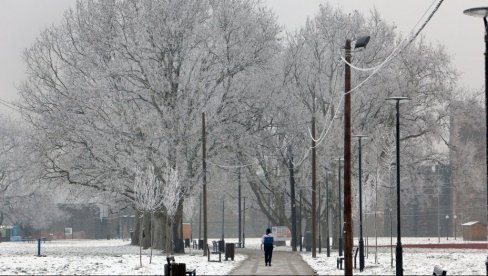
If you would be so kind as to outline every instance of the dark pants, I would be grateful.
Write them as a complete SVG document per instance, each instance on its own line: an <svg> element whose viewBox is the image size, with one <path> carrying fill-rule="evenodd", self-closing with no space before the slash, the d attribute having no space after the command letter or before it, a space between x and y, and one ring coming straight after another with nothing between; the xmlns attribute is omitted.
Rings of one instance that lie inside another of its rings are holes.
<svg viewBox="0 0 488 276"><path fill-rule="evenodd" d="M264 245L265 262L266 263L272 264L271 263L273 249L273 245Z"/></svg>

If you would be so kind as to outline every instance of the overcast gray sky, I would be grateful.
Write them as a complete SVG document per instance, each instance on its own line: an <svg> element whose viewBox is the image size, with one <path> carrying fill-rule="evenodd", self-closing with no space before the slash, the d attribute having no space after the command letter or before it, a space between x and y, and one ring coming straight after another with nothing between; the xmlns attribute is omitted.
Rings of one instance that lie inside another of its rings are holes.
<svg viewBox="0 0 488 276"><path fill-rule="evenodd" d="M52 24L58 24L62 18L64 10L74 5L75 0L0 0L0 100L14 101L18 98L15 86L24 78L24 67L21 56L23 49L30 46L41 30ZM470 17L463 14L463 10L474 7L488 6L488 2L484 0L446 0L422 33L431 42L445 45L447 51L453 58L452 62L460 74L460 85L473 89L481 89L484 84L484 43L483 39L484 35L482 19ZM328 0L332 5L341 7L346 11L358 10L365 15L375 7L386 21L393 23L406 35L412 29L434 0ZM275 12L278 17L279 23L292 30L302 26L308 16L313 16L317 11L320 4L328 1L322 0L263 0L263 2ZM12 114L12 110L0 105L0 114Z"/></svg>

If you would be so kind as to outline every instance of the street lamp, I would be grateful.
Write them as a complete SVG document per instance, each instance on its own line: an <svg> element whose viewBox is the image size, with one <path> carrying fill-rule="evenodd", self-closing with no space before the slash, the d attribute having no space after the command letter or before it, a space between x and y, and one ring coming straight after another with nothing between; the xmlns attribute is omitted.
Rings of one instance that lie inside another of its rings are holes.
<svg viewBox="0 0 488 276"><path fill-rule="evenodd" d="M326 243L327 253L327 257L330 257L330 245L329 228L330 224L329 221L329 197L328 178L329 173L327 170L326 174L326 178L325 180L326 186L326 219L327 223L326 232Z"/></svg>
<svg viewBox="0 0 488 276"><path fill-rule="evenodd" d="M447 215L445 216L446 222L446 240L448 240L448 225L449 215Z"/></svg>
<svg viewBox="0 0 488 276"><path fill-rule="evenodd" d="M298 227L299 225L300 238L299 242L300 252L302 252L303 247L302 240L303 236L302 238L302 187L300 187L299 190L299 220Z"/></svg>
<svg viewBox="0 0 488 276"><path fill-rule="evenodd" d="M360 271L363 271L364 267L364 245L362 223L362 154L361 146L362 138L368 137L365 135L354 135L352 136L358 139L359 147L359 263Z"/></svg>
<svg viewBox="0 0 488 276"><path fill-rule="evenodd" d="M457 215L453 215L453 224L454 234L454 238L456 241L456 237L457 233L456 232L457 228L456 223Z"/></svg>
<svg viewBox="0 0 488 276"><path fill-rule="evenodd" d="M487 168L486 174L487 173L486 179L487 183L487 209L488 207L488 24L487 20L488 14L488 7L480 7L474 8L464 10L464 14L476 17L480 17L483 18L484 25L485 29L484 39L485 43L485 54L484 52L485 60L485 116L486 138L486 156L487 160L486 164ZM488 263L487 264L487 275L488 273ZM488 211L487 213L487 221L488 219ZM487 260L488 261L488 257Z"/></svg>
<svg viewBox="0 0 488 276"><path fill-rule="evenodd" d="M396 169L397 175L397 234L396 257L396 275L399 276L403 275L403 259L402 255L401 232L401 227L400 204L400 166L400 114L399 107L401 101L406 101L411 100L407 97L389 97L387 100L395 102L396 106L396 165L397 171Z"/></svg>
<svg viewBox="0 0 488 276"><path fill-rule="evenodd" d="M339 256L342 256L343 251L342 228L342 213L341 209L342 205L341 198L341 161L345 160L342 158L338 158L336 159L338 162L338 192L339 212L339 245L338 243Z"/></svg>
<svg viewBox="0 0 488 276"><path fill-rule="evenodd" d="M245 213L246 209L246 198L245 196L241 198L243 198L243 218L242 235L242 248L245 248L245 221L246 217Z"/></svg>
<svg viewBox="0 0 488 276"><path fill-rule="evenodd" d="M270 210L271 209L270 204L271 204L270 197L271 193L269 192L264 194L268 195L267 196L267 200L268 210ZM267 224L267 228L271 228L270 220L270 216L268 214L267 220L268 218Z"/></svg>
<svg viewBox="0 0 488 276"><path fill-rule="evenodd" d="M321 246L322 248L321 241L322 237L321 236L321 204L322 198L321 189L321 185L319 182L318 188L318 192L319 196L318 197L319 201L318 203L319 207L318 208L318 229L318 245L319 253L321 253Z"/></svg>
<svg viewBox="0 0 488 276"><path fill-rule="evenodd" d="M351 92L351 71L350 67L351 57L351 40L346 38L345 47L345 58L346 62L345 67L345 85L344 108L344 231L346 232L345 241L345 254L344 258L345 264L344 273L347 275L352 275L352 261L353 239L352 219L351 176ZM354 48L359 48L366 47L370 39L369 35L356 39Z"/></svg>
<svg viewBox="0 0 488 276"><path fill-rule="evenodd" d="M241 212L242 214L241 203L241 180L240 167L238 170L238 242L242 244L242 227L241 225L242 221L242 217Z"/></svg>

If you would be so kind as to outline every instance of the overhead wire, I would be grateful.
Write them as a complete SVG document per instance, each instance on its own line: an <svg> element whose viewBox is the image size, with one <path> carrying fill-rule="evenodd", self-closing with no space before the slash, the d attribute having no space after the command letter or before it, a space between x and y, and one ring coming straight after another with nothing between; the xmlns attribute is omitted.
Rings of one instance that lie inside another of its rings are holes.
<svg viewBox="0 0 488 276"><path fill-rule="evenodd" d="M414 30L421 20L427 13L431 8L436 1L438 1L434 0L431 4L427 10L417 22L414 27L411 31L412 36L406 40L404 40L398 44L393 51L389 54L385 60L378 65L374 67L370 68L358 68L364 70L373 70L373 72L356 86L345 93L341 97L337 106L341 107L343 101L345 96L346 95L353 92L357 90L374 76L378 73L381 68L400 53L414 41L415 39L425 27L440 7L444 0L438 0L439 1L428 17L421 26L415 33ZM329 123L329 127L325 128L317 140L312 137L312 138L316 143L315 147L321 144L327 135L329 130L332 125L333 121L338 116L334 116L334 117Z"/></svg>
<svg viewBox="0 0 488 276"><path fill-rule="evenodd" d="M9 102L2 99L0 99L0 104L5 106L15 111L21 112L20 111L15 105L14 105Z"/></svg>
<svg viewBox="0 0 488 276"><path fill-rule="evenodd" d="M337 105L340 111L345 95L346 95L355 91L359 89L363 85L370 80L373 76L377 74L381 68L400 53L415 40L415 39L425 27L430 20L437 11L444 0L439 0L434 10L430 13L429 17L425 20L421 27L414 33L415 29L419 24L437 0L433 0L426 11L419 19L410 32L410 34L413 34L410 39L401 41L393 51L387 56L383 62L376 66L371 68L361 68L355 67L361 70L373 71L372 73L357 85L346 93L342 94ZM313 140L316 142L315 147L318 147L325 139L328 135L334 121L337 117L338 112L336 112L333 118L329 121L329 125L327 126L327 122L325 122L324 129L316 140L311 134L310 128L308 131L311 138ZM307 158L310 151L313 147L309 146L307 150L304 155L297 164L294 163L295 166L298 166ZM350 65L350 63L346 63Z"/></svg>

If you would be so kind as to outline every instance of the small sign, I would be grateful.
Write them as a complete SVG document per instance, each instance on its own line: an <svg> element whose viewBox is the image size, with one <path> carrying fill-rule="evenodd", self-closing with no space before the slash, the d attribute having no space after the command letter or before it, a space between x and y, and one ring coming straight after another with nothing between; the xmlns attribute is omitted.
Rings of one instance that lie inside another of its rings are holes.
<svg viewBox="0 0 488 276"><path fill-rule="evenodd" d="M64 228L64 231L65 235L72 235L72 228Z"/></svg>
<svg viewBox="0 0 488 276"><path fill-rule="evenodd" d="M291 240L291 232L287 226L273 226L272 229L272 233L275 241L284 241Z"/></svg>

